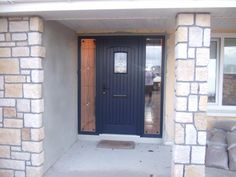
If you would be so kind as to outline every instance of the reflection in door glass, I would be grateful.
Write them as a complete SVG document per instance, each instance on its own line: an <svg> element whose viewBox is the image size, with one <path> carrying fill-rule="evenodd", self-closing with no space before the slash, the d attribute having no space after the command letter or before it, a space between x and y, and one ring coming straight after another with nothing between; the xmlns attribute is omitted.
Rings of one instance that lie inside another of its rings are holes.
<svg viewBox="0 0 236 177"><path fill-rule="evenodd" d="M161 86L162 80L161 73L162 67L161 69L162 63L162 39L148 38L146 41L146 54L145 75L145 107L144 128L144 133L147 134L160 134L160 125L161 95Z"/></svg>

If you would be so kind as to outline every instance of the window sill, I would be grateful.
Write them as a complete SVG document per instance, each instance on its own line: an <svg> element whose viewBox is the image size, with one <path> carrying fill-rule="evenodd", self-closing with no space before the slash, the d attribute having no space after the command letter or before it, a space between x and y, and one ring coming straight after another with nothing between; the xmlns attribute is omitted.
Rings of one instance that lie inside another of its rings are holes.
<svg viewBox="0 0 236 177"><path fill-rule="evenodd" d="M208 106L207 112L207 116L212 116L227 117L235 117L236 119L236 106Z"/></svg>

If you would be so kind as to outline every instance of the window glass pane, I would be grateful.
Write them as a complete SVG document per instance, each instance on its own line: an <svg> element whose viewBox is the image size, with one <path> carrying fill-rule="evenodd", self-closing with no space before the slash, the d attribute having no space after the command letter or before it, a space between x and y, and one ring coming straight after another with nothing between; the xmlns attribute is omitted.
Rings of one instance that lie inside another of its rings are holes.
<svg viewBox="0 0 236 177"><path fill-rule="evenodd" d="M161 81L162 51L162 39L148 38L146 41L146 56L145 77L145 111L144 124L145 122L144 133L147 134L160 134L160 109L161 109L160 105L161 101L161 87L162 79Z"/></svg>
<svg viewBox="0 0 236 177"><path fill-rule="evenodd" d="M208 102L213 103L217 102L216 101L216 81L217 65L217 51L218 41L211 41L210 50L210 58L208 66Z"/></svg>
<svg viewBox="0 0 236 177"><path fill-rule="evenodd" d="M222 104L225 105L236 105L236 38L226 38L224 42L225 42L224 51L224 61L223 80L223 97Z"/></svg>

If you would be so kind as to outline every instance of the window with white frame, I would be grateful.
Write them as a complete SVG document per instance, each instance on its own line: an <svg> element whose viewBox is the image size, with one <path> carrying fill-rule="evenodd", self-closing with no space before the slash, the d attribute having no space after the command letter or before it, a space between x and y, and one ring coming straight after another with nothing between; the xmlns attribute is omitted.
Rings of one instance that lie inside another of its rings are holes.
<svg viewBox="0 0 236 177"><path fill-rule="evenodd" d="M236 37L224 36L219 36L221 37L212 38L210 48L210 58L208 68L208 89L209 87L208 94L208 101L209 105L208 107L219 110L230 110L236 112Z"/></svg>

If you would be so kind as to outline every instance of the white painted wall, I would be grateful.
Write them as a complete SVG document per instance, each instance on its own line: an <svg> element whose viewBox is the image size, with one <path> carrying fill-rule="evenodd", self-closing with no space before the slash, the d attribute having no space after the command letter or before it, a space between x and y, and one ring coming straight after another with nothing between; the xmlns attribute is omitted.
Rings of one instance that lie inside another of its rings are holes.
<svg viewBox="0 0 236 177"><path fill-rule="evenodd" d="M45 157L44 172L77 140L78 120L77 116L78 112L77 105L77 37L75 32L61 24L57 22L53 21L45 21L44 45L46 49L46 57L44 61L45 77L44 87L45 109L44 117L45 135L44 147L45 149Z"/></svg>

